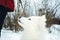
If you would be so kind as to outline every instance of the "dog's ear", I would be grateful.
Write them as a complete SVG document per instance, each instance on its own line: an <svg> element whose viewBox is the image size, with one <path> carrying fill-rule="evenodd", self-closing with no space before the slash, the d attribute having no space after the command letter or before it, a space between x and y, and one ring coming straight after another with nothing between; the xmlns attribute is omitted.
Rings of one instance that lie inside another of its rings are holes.
<svg viewBox="0 0 60 40"><path fill-rule="evenodd" d="M42 17L45 22L46 20L46 18L44 14Z"/></svg>
<svg viewBox="0 0 60 40"><path fill-rule="evenodd" d="M24 25L22 23L18 22L18 24L24 28Z"/></svg>

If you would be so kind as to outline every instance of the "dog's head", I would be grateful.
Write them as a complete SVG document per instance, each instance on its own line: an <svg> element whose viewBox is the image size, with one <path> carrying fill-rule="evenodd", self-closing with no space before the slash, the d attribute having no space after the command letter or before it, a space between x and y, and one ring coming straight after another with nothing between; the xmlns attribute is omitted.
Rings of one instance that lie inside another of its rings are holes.
<svg viewBox="0 0 60 40"><path fill-rule="evenodd" d="M45 15L41 16L32 16L27 18L25 17L18 18L18 21L19 25L23 26L21 27L30 26L36 26L40 25L45 26L46 25L45 21L46 21Z"/></svg>

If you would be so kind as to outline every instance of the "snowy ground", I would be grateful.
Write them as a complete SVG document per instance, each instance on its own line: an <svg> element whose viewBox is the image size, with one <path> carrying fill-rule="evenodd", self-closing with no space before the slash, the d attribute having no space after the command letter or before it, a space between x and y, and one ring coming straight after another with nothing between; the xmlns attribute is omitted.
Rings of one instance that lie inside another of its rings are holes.
<svg viewBox="0 0 60 40"><path fill-rule="evenodd" d="M2 32L2 34L0 38L0 40L21 40L21 39L23 32L20 32L16 33L9 30L4 30L6 29L2 30L1 34Z"/></svg>
<svg viewBox="0 0 60 40"><path fill-rule="evenodd" d="M2 29L2 33L1 31L2 34L0 38L0 40L21 40L22 39L23 31L21 33L21 31L16 33L12 31L8 30ZM56 26L58 25L55 25L58 30L57 30L53 27L51 28L52 32L50 35L50 39L48 40L60 40L60 31L57 31L60 29L58 29L60 26L60 25Z"/></svg>

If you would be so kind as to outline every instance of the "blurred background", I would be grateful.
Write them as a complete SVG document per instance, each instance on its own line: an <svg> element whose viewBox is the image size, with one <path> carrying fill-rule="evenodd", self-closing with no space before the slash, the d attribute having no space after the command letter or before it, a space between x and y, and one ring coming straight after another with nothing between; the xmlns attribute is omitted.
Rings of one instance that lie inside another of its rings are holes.
<svg viewBox="0 0 60 40"><path fill-rule="evenodd" d="M15 5L14 12L8 12L8 13L5 19L3 26L3 28L8 29L13 31L14 30L16 31L14 32L19 31L23 31L24 28L19 25L18 22L18 18L21 16L25 15L26 17L33 16L37 16L46 15L47 22L45 23L47 23L46 27L49 28L51 27L51 25L55 24L59 25L60 23L60 0L14 0Z"/></svg>
<svg viewBox="0 0 60 40"><path fill-rule="evenodd" d="M46 19L47 19L46 23L46 27L47 27L49 33L51 33L51 37L52 39L50 40L60 40L60 0L14 0L15 8L14 7L14 12L8 12L8 13L4 21L3 28L1 31L3 32L1 32L2 34L1 38L0 39L1 40L21 40L21 36L22 38L24 28L21 26L20 25L19 23L18 25L18 18L20 18L22 16L28 17L33 16L39 16L46 15Z"/></svg>

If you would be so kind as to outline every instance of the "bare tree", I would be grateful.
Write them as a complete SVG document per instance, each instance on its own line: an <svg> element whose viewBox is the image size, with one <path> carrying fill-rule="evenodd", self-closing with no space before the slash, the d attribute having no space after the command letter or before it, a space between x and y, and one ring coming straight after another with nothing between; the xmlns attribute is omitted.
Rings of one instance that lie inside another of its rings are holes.
<svg viewBox="0 0 60 40"><path fill-rule="evenodd" d="M60 4L60 3L55 6L51 8L53 9L47 9L46 12L46 16L47 22L46 20L47 25L45 26L50 27L52 26L50 25L56 24L60 24L60 20L58 16L58 18L54 17L56 16L56 13L58 9L57 8Z"/></svg>

